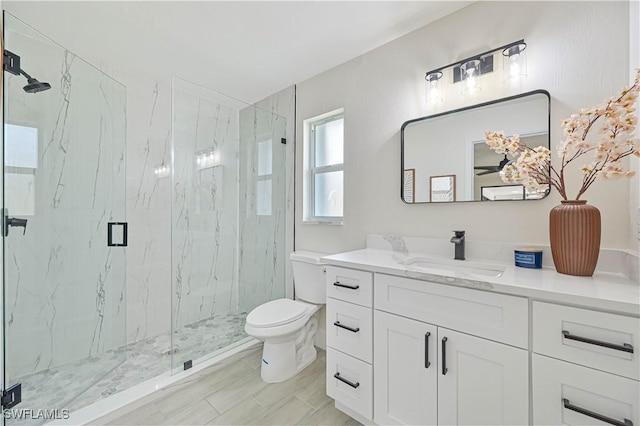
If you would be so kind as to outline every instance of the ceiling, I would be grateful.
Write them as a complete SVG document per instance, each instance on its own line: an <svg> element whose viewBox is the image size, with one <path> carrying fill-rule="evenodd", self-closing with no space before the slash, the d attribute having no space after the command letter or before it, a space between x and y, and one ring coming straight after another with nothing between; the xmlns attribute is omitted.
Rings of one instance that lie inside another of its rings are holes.
<svg viewBox="0 0 640 426"><path fill-rule="evenodd" d="M472 1L320 1L194 1L110 1L104 2L82 1L63 2L53 1L3 1L4 8L58 43L95 65L114 64L144 78L156 79L176 75L238 99L253 103L292 84L298 83L423 26L468 5Z"/></svg>

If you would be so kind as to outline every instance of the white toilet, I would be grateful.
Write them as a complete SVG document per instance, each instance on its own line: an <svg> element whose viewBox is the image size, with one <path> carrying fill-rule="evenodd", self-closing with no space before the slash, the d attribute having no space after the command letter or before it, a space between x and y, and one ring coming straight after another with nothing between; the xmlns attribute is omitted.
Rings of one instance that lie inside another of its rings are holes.
<svg viewBox="0 0 640 426"><path fill-rule="evenodd" d="M299 251L289 254L292 265L296 300L280 299L267 302L253 309L246 318L245 333L264 342L261 369L261 376L264 381L270 383L282 382L294 376L314 361L317 355L314 342L318 326L317 312L326 302L325 275L325 266L319 259L327 254L305 251Z"/></svg>

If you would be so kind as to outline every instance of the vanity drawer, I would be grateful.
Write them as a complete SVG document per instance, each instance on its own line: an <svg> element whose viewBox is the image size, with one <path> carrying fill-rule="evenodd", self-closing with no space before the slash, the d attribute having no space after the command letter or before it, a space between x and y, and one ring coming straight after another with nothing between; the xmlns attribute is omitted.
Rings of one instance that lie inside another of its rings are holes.
<svg viewBox="0 0 640 426"><path fill-rule="evenodd" d="M524 298L464 288L458 286L439 284L418 280L380 274L375 275L375 308L433 324L527 349L528 345L528 301Z"/></svg>
<svg viewBox="0 0 640 426"><path fill-rule="evenodd" d="M584 425L620 424L625 424L625 419L629 420L635 425L640 424L640 382L578 365L540 355L534 354L532 358L533 399L533 424L538 425Z"/></svg>
<svg viewBox="0 0 640 426"><path fill-rule="evenodd" d="M328 265L326 273L327 297L338 299L364 306L371 307L372 303L373 290L372 288L373 274L369 272L338 267Z"/></svg>
<svg viewBox="0 0 640 426"><path fill-rule="evenodd" d="M372 310L373 309L329 298L326 307L326 316L327 320L326 327L327 345L369 363L372 363L372 331L373 327Z"/></svg>
<svg viewBox="0 0 640 426"><path fill-rule="evenodd" d="M631 378L640 381L639 343L640 339L640 319L636 318L541 302L533 302L533 351L542 354Z"/></svg>
<svg viewBox="0 0 640 426"><path fill-rule="evenodd" d="M373 381L372 366L369 364L338 351L328 348L326 356L327 357L326 372L327 395L370 421L373 417ZM337 375L341 379L336 378Z"/></svg>

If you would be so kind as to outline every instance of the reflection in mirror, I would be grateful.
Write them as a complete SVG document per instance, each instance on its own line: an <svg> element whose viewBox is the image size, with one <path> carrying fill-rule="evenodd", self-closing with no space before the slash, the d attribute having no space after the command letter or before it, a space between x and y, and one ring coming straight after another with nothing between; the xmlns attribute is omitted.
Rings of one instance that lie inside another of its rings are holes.
<svg viewBox="0 0 640 426"><path fill-rule="evenodd" d="M430 176L430 202L450 202L456 200L455 193L455 175L448 175L444 176Z"/></svg>
<svg viewBox="0 0 640 426"><path fill-rule="evenodd" d="M497 129L504 131L506 135L519 134L523 143L530 147L550 145L549 131L550 123L549 107L550 97L547 91L539 90L511 97L408 121L403 124L401 132L402 162L402 199L407 203L467 201L527 200L544 198L550 192L548 187L540 192L528 192L521 186L503 182L501 178L502 168L516 159L504 154L495 154L484 141L484 131ZM445 180L436 180L437 191L444 191L440 186L449 181L452 186L449 192L434 192L433 177L449 178Z"/></svg>
<svg viewBox="0 0 640 426"><path fill-rule="evenodd" d="M403 199L411 203L415 202L415 181L414 177L415 173L415 169L405 169L403 177Z"/></svg>

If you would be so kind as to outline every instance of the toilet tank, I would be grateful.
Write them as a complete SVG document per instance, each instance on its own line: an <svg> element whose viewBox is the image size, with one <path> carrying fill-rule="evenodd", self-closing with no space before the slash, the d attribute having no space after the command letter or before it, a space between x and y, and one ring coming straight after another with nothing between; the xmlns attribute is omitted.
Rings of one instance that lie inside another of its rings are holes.
<svg viewBox="0 0 640 426"><path fill-rule="evenodd" d="M320 261L320 258L328 254L308 251L297 251L290 254L291 265L292 263L295 294L295 298L311 303L318 304L326 304L325 272L326 264Z"/></svg>

